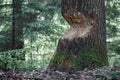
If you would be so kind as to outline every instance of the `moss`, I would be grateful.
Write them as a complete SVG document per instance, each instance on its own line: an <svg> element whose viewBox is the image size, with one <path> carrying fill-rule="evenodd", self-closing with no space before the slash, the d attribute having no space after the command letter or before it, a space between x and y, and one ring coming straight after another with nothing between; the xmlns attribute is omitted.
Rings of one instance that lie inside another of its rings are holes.
<svg viewBox="0 0 120 80"><path fill-rule="evenodd" d="M66 60L67 55L64 53L55 53L55 55L52 61L54 61L52 62L58 65L63 61Z"/></svg>
<svg viewBox="0 0 120 80"><path fill-rule="evenodd" d="M86 68L84 67L91 68L100 67L106 65L107 62L106 57L100 54L99 54L97 50L99 49L96 48L92 48L88 50L86 49L82 49L81 52L78 53L77 58L74 58L75 68L80 69L80 70Z"/></svg>
<svg viewBox="0 0 120 80"><path fill-rule="evenodd" d="M89 49L80 49L82 50L78 53L77 54L71 53L70 54L66 53L66 51L61 52L63 53L58 53L56 52L54 57L52 61L52 63L56 65L57 67L61 68L62 67L68 69L69 68L73 68L77 70L81 70L85 68L86 67L87 68L91 68L100 67L106 65L107 61L105 56L98 53L98 49L99 51L98 47L94 47L96 48L92 48L88 50Z"/></svg>

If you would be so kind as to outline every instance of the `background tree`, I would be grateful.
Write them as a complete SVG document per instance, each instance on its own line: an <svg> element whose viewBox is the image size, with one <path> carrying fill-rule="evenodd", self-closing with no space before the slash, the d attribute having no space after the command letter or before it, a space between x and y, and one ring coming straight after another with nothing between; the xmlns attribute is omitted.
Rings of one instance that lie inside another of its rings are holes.
<svg viewBox="0 0 120 80"><path fill-rule="evenodd" d="M12 49L19 49L23 48L24 43L22 39L23 33L23 25L22 24L24 23L21 17L22 17L22 4L23 0L13 0L12 2L13 12L12 17L13 15L12 22Z"/></svg>
<svg viewBox="0 0 120 80"><path fill-rule="evenodd" d="M59 70L79 69L90 68L94 68L100 66L104 66L108 64L107 54L106 45L106 34L105 15L105 1L103 0L62 0L62 14L63 16L70 25L71 27L70 29L59 41L56 52L52 60L49 67L52 68L56 68Z"/></svg>
<svg viewBox="0 0 120 80"><path fill-rule="evenodd" d="M22 3L22 5L17 3L21 9L19 9L20 13L15 12L16 14L13 14L13 4L13 0L8 0L10 1L4 0L2 0L0 7L1 8L1 12L4 12L0 14L1 24L0 33L3 33L1 34L0 35L0 51L4 51L0 53L1 60L0 58L0 66L2 70L4 68L2 68L4 64L7 64L7 68L11 69L15 67L16 65L17 69L25 68L29 69L42 68L46 68L48 64L51 57L49 56L52 56L56 46L59 36L63 34L63 32L67 29L64 29L66 28L61 26L61 23L65 23L60 13L60 5L59 5L55 4L59 2L60 1L54 0L49 1L47 0L24 0ZM22 42L24 39L24 48L20 49L17 49L17 43L15 44L14 42L16 49L14 50L10 50L14 47L12 47L12 42L13 42L11 33L14 31L12 31L13 25L12 23L13 19L13 15L16 23L15 24L15 33L13 33L17 36L15 38L16 42ZM19 35L18 36L17 30L23 31L23 33ZM19 7L16 5L14 5L14 8ZM55 6L57 5L57 7ZM17 20L18 19L20 20ZM19 22L21 23L18 23ZM7 25L8 24L10 25ZM28 57L25 57L26 56Z"/></svg>

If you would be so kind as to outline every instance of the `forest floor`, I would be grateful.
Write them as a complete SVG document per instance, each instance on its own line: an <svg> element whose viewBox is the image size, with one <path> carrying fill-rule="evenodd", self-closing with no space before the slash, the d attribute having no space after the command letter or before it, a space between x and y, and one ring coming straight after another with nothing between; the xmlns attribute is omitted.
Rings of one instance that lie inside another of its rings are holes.
<svg viewBox="0 0 120 80"><path fill-rule="evenodd" d="M23 71L9 71L5 72L2 70L0 70L0 80L120 80L120 67L116 66L117 67L105 67L98 69L99 68L91 70L86 69L82 71L78 71L72 72L74 71L67 72L63 72L52 70L46 70L42 69L36 70L29 71L31 70Z"/></svg>

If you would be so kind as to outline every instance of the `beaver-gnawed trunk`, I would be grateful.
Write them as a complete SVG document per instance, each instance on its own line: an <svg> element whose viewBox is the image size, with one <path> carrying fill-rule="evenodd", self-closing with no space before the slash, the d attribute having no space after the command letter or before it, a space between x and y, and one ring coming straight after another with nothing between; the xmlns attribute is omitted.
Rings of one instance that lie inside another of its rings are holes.
<svg viewBox="0 0 120 80"><path fill-rule="evenodd" d="M76 70L81 70L87 68L92 68L104 66L108 64L107 54L106 45L106 34L105 11L105 7L104 0L62 0L62 14L63 16L70 25L71 27L69 31L65 33L62 38L60 38L57 48L57 49L52 59L48 68L52 69L56 69L61 71Z"/></svg>

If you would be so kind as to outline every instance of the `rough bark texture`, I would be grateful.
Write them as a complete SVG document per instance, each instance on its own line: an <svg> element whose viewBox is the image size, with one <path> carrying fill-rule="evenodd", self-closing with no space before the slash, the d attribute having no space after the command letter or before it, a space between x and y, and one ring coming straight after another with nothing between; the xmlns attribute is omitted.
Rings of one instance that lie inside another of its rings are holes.
<svg viewBox="0 0 120 80"><path fill-rule="evenodd" d="M107 58L106 43L106 35L105 16L105 7L104 0L62 0L62 14L63 16L70 25L71 27L69 31L59 40L58 46L55 54L53 57L53 58L50 63L49 68L54 69L61 70L65 71L73 69L74 70L80 70L86 68L93 68L103 66L108 64Z"/></svg>

